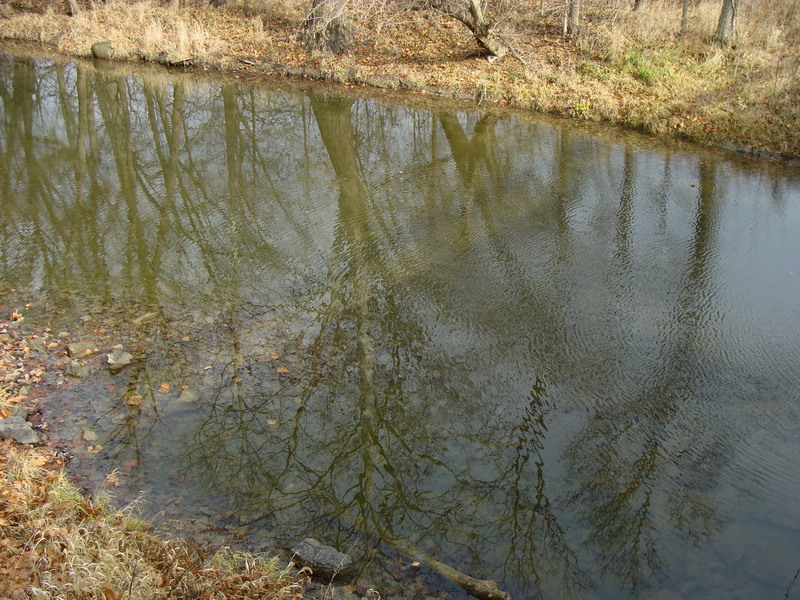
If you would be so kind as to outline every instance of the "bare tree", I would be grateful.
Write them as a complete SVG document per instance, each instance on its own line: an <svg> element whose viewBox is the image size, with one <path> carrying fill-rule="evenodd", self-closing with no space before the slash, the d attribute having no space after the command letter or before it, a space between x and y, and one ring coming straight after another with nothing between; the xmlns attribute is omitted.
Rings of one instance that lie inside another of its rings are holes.
<svg viewBox="0 0 800 600"><path fill-rule="evenodd" d="M723 0L723 3L716 32L715 39L722 44L729 44L735 34L736 28L736 21L738 9L738 0Z"/></svg>
<svg viewBox="0 0 800 600"><path fill-rule="evenodd" d="M579 35L579 24L581 4L581 0L569 0L567 13L565 17L565 35L573 37Z"/></svg>
<svg viewBox="0 0 800 600"><path fill-rule="evenodd" d="M488 0L428 0L429 6L457 20L466 26L473 34L480 45L494 58L500 58L506 55L511 49L509 45L497 31L496 22L486 15L490 5Z"/></svg>
<svg viewBox="0 0 800 600"><path fill-rule="evenodd" d="M307 46L312 49L328 51L338 54L343 54L349 51L352 39L352 28L346 16L345 9L349 0L312 0L312 8L305 22L305 30L303 37Z"/></svg>
<svg viewBox="0 0 800 600"><path fill-rule="evenodd" d="M680 31L681 35L685 34L688 28L688 14L689 4L688 0L683 0L682 9L681 26Z"/></svg>

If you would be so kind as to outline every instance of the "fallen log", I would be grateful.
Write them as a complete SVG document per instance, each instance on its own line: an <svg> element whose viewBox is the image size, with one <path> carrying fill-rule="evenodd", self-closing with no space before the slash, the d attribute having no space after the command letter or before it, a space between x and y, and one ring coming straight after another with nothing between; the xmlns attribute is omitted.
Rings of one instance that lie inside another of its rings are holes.
<svg viewBox="0 0 800 600"><path fill-rule="evenodd" d="M510 595L501 589L494 580L482 580L474 578L424 553L413 548L405 543L396 540L390 541L385 540L387 544L418 562L428 565L432 570L448 579L459 586L472 596L481 600L510 600Z"/></svg>

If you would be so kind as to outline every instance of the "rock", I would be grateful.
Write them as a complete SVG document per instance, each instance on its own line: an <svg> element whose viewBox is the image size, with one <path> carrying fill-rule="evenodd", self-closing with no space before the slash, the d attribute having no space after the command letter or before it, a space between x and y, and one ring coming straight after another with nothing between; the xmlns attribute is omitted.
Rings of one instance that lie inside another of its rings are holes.
<svg viewBox="0 0 800 600"><path fill-rule="evenodd" d="M73 358L84 357L92 354L98 351L97 345L92 342L78 342L69 344L67 348L69 356Z"/></svg>
<svg viewBox="0 0 800 600"><path fill-rule="evenodd" d="M65 375L77 378L81 378L86 377L89 373L89 367L85 365L81 365L78 361L72 361L67 367L64 371Z"/></svg>
<svg viewBox="0 0 800 600"><path fill-rule="evenodd" d="M112 42L108 41L104 41L102 42L97 42L91 46L91 52L94 58L101 59L107 59L113 57L114 50Z"/></svg>
<svg viewBox="0 0 800 600"><path fill-rule="evenodd" d="M350 557L312 538L306 538L291 549L293 556L293 561L300 566L310 568L315 579L331 580L337 577L346 578L352 576L354 569L354 563Z"/></svg>
<svg viewBox="0 0 800 600"><path fill-rule="evenodd" d="M18 417L26 421L30 413L27 409L18 405L14 405L11 409L12 416Z"/></svg>
<svg viewBox="0 0 800 600"><path fill-rule="evenodd" d="M305 594L309 597L321 600L361 600L361 597L348 590L353 588L310 582L305 585L304 590Z"/></svg>
<svg viewBox="0 0 800 600"><path fill-rule="evenodd" d="M14 416L3 419L0 419L0 438L12 438L20 443L27 444L31 444L40 442L39 435L34 431L29 423L20 417Z"/></svg>
<svg viewBox="0 0 800 600"><path fill-rule="evenodd" d="M107 359L109 367L112 371L117 371L129 365L133 361L133 356L129 353L122 350L115 350L115 351L107 355Z"/></svg>
<svg viewBox="0 0 800 600"><path fill-rule="evenodd" d="M183 391L176 401L179 403L192 403L196 402L200 398L196 393L188 389Z"/></svg>

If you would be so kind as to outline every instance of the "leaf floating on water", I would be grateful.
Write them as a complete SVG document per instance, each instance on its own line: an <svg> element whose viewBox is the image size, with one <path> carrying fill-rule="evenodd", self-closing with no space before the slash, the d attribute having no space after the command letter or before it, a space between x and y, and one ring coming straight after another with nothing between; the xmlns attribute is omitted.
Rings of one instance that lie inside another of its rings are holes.
<svg viewBox="0 0 800 600"><path fill-rule="evenodd" d="M284 374L289 373L289 369L285 367L279 367L275 370L280 374Z"/></svg>
<svg viewBox="0 0 800 600"><path fill-rule="evenodd" d="M277 354L272 354L267 357L271 360L275 360L281 357Z"/></svg>
<svg viewBox="0 0 800 600"><path fill-rule="evenodd" d="M131 460L126 460L121 462L121 467L125 469L131 469L136 467L140 464L139 463L137 459L129 459Z"/></svg>
<svg viewBox="0 0 800 600"><path fill-rule="evenodd" d="M95 446L87 446L87 453L92 454L96 454L103 450L103 446L99 444Z"/></svg>
<svg viewBox="0 0 800 600"><path fill-rule="evenodd" d="M120 487L120 482L116 471L112 471L114 472L108 474L105 479L106 483L115 487Z"/></svg>
<svg viewBox="0 0 800 600"><path fill-rule="evenodd" d="M165 394L170 392L170 385L167 383L162 383L159 388L158 391Z"/></svg>
<svg viewBox="0 0 800 600"><path fill-rule="evenodd" d="M127 404L133 406L137 406L141 405L143 401L143 397L141 395L137 394L132 394L134 395L129 396L127 400Z"/></svg>
<svg viewBox="0 0 800 600"><path fill-rule="evenodd" d="M181 338L181 341L185 342L189 342L190 341L190 337L189 336L185 336Z"/></svg>
<svg viewBox="0 0 800 600"><path fill-rule="evenodd" d="M266 423L269 425L277 425L277 420L273 419L267 419Z"/></svg>

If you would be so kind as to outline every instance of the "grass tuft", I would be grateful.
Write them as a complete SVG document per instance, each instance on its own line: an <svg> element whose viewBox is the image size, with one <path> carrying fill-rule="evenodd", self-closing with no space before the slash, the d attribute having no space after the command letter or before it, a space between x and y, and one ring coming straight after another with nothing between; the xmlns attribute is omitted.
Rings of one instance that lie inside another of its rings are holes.
<svg viewBox="0 0 800 600"><path fill-rule="evenodd" d="M151 534L146 524L135 516L135 505L116 511L107 495L91 500L70 484L60 468L59 461L44 449L21 450L9 441L0 446L0 477L9 484L0 489L0 521L4 534L0 549L0 597L77 600L189 598L295 600L302 596L300 586L287 569L280 569L275 559L233 552L226 547L214 553L187 543L161 539Z"/></svg>

